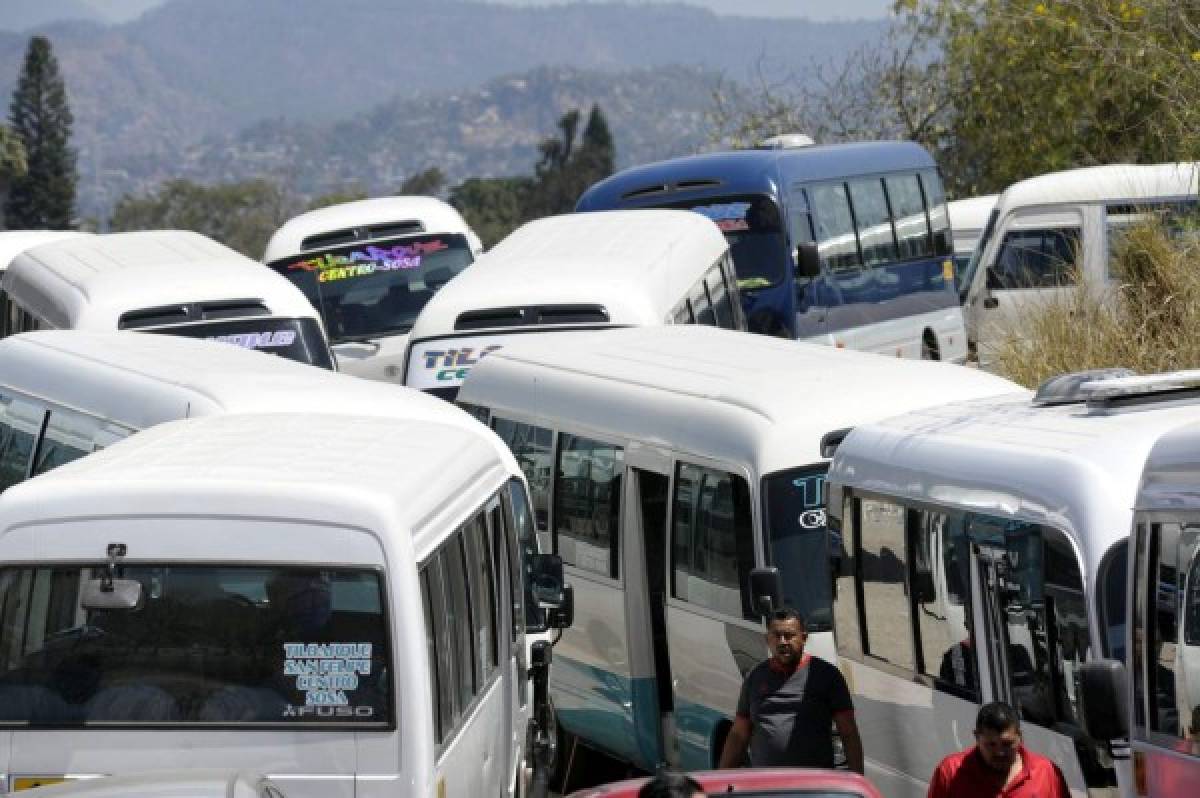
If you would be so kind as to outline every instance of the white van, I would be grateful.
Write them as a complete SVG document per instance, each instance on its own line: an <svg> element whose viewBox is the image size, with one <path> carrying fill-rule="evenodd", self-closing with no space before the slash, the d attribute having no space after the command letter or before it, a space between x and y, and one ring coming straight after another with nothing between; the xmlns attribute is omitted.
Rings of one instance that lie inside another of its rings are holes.
<svg viewBox="0 0 1200 798"><path fill-rule="evenodd" d="M1025 314L1038 305L1063 298L1072 290L1076 274L1097 287L1111 282L1110 262L1114 241L1125 228L1148 213L1177 214L1197 207L1197 163L1173 163L1153 165L1108 165L1042 175L1015 183L1001 194L967 271L972 275L964 306L968 334L982 366L991 365L997 348L1008 336L1021 334Z"/></svg>
<svg viewBox="0 0 1200 798"><path fill-rule="evenodd" d="M340 375L280 358L266 358L240 347L218 347L195 339L124 332L90 332L75 330L46 330L0 338L0 490L107 446L131 434L166 421L235 412L302 411L400 417L473 427L477 424L464 412L417 392Z"/></svg>
<svg viewBox="0 0 1200 798"><path fill-rule="evenodd" d="M999 195L991 194L957 200L946 203L951 227L953 243L953 257L957 285L964 300L971 281L967 268L971 262L973 253L990 219Z"/></svg>
<svg viewBox="0 0 1200 798"><path fill-rule="evenodd" d="M262 261L296 285L320 313L341 370L370 379L399 382L408 333L421 310L435 292L466 267L482 252L481 242L455 208L433 197L397 196L349 202L310 211L290 219L270 238Z"/></svg>
<svg viewBox="0 0 1200 798"><path fill-rule="evenodd" d="M829 470L828 511L846 549L832 604L839 662L852 689L867 758L867 774L886 795L921 797L940 758L971 745L974 720L981 704L1000 699L1019 708L1025 744L1060 764L1074 796L1117 784L1122 796L1138 796L1128 759L1113 755L1107 739L1091 739L1084 723L1083 666L1103 657L1125 659L1127 642L1126 597L1130 535L1144 465L1153 446L1165 435L1200 422L1200 391L1183 391L1168 378L1113 379L1102 373L1082 373L1052 380L1035 395L946 404L855 427L838 447ZM921 729L921 734L895 734L894 729Z"/></svg>
<svg viewBox="0 0 1200 798"><path fill-rule="evenodd" d="M656 209L594 212L548 217L521 226L480 259L477 265L453 280L426 305L413 327L405 367L404 384L452 399L471 367L483 357L529 333L631 326L697 323L743 330L746 326L729 248L717 225L703 216L688 211Z"/></svg>
<svg viewBox="0 0 1200 798"><path fill-rule="evenodd" d="M525 485L515 462L501 442L483 428L373 417L273 413L228 415L163 424L3 493L0 500L0 601L6 617L0 645L0 771L11 790L21 780L129 774L147 767L256 769L281 785L288 796L515 796L522 793L527 729L534 707L521 666L523 590L516 526L527 513ZM561 562L541 557L534 574L545 597L562 600Z"/></svg>
<svg viewBox="0 0 1200 798"><path fill-rule="evenodd" d="M473 368L458 396L509 444L527 477L543 550L561 554L576 595L577 622L556 647L552 684L560 727L589 745L649 771L665 760L688 770L716 767L744 674L766 656L756 597L767 594L798 609L808 620L809 652L834 660L824 499L826 434L900 411L951 400L1024 391L1006 379L948 364L916 361L689 325L526 337L494 352Z"/></svg>
<svg viewBox="0 0 1200 798"><path fill-rule="evenodd" d="M41 244L64 239L88 235L89 233L76 231L36 230L6 230L0 232L0 276L13 258L28 249Z"/></svg>
<svg viewBox="0 0 1200 798"><path fill-rule="evenodd" d="M255 261L197 233L185 231L148 231L74 237L33 246L15 257L0 282L0 337L36 329L134 330L202 338L260 350L321 367L332 368L332 360L322 326L314 310L299 290Z"/></svg>

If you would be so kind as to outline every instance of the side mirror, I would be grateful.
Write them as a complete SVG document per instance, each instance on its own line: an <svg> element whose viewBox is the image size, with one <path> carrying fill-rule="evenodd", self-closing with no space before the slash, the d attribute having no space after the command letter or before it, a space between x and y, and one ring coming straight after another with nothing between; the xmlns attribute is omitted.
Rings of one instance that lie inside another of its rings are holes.
<svg viewBox="0 0 1200 798"><path fill-rule="evenodd" d="M142 585L138 580L110 579L89 579L82 585L80 604L85 610L134 610L141 600Z"/></svg>
<svg viewBox="0 0 1200 798"><path fill-rule="evenodd" d="M546 612L546 622L547 628L558 629L567 629L573 625L574 617L574 597L573 586L567 584L562 587L562 602L556 607L548 608Z"/></svg>
<svg viewBox="0 0 1200 798"><path fill-rule="evenodd" d="M1107 741L1127 738L1129 734L1127 675L1125 666L1116 660L1101 659L1083 663L1080 669L1080 681L1083 723L1085 730L1090 737L1098 741Z"/></svg>
<svg viewBox="0 0 1200 798"><path fill-rule="evenodd" d="M558 554L542 553L534 556L531 569L532 589L533 596L539 607L548 608L558 608L565 600L563 595L565 582L562 559Z"/></svg>
<svg viewBox="0 0 1200 798"><path fill-rule="evenodd" d="M821 267L816 242L805 242L797 245L795 277L811 279L820 275Z"/></svg>
<svg viewBox="0 0 1200 798"><path fill-rule="evenodd" d="M778 568L772 566L752 569L749 578L751 601L754 612L762 618L769 618L778 607L782 606L782 587Z"/></svg>

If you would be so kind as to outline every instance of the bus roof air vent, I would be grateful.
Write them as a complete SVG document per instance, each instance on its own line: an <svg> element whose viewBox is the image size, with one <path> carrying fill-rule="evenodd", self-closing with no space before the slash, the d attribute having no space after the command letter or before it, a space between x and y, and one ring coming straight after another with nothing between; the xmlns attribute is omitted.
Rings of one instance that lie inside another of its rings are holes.
<svg viewBox="0 0 1200 798"><path fill-rule="evenodd" d="M424 225L418 220L402 220L371 225L366 228L366 238L373 239L421 233L425 231Z"/></svg>
<svg viewBox="0 0 1200 798"><path fill-rule="evenodd" d="M304 251L340 245L355 242L357 235L354 228L325 232L305 237L301 242L300 248Z"/></svg>
<svg viewBox="0 0 1200 798"><path fill-rule="evenodd" d="M769 137L760 141L758 145L758 149L795 149L813 146L815 143L811 137L802 133L786 133Z"/></svg>
<svg viewBox="0 0 1200 798"><path fill-rule="evenodd" d="M669 188L666 184L656 184L654 185L644 186L627 192L621 195L621 199L626 200L655 194L668 192Z"/></svg>
<svg viewBox="0 0 1200 798"><path fill-rule="evenodd" d="M1105 380L1134 376L1135 372L1125 368L1108 368L1066 373L1049 378L1040 384L1032 401L1035 406L1048 406L1083 403L1091 395L1083 390L1083 386Z"/></svg>
<svg viewBox="0 0 1200 798"><path fill-rule="evenodd" d="M709 188L718 186L722 183L719 179L704 178L683 180L676 182L675 188L679 190L702 188Z"/></svg>

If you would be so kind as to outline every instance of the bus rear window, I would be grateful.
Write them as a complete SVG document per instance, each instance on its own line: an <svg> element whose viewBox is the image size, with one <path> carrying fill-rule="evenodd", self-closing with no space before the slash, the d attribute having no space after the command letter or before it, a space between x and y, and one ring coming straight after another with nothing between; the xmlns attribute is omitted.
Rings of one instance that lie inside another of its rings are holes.
<svg viewBox="0 0 1200 798"><path fill-rule="evenodd" d="M281 356L287 359L332 370L333 362L325 337L315 318L290 318L267 316L256 318L214 321L166 327L147 328L139 331L195 338L230 344Z"/></svg>
<svg viewBox="0 0 1200 798"><path fill-rule="evenodd" d="M61 727L120 725L320 726L337 725L380 727L391 724L388 639L380 573L372 570L163 564L124 567L120 576L142 583L140 603L132 610L89 610L81 606L81 586L104 569L85 566L10 567L0 571L0 726Z"/></svg>
<svg viewBox="0 0 1200 798"><path fill-rule="evenodd" d="M791 262L779 208L771 198L764 195L707 198L702 201L672 206L697 212L712 220L725 236L731 251L740 288L744 291L752 291L778 284L786 278Z"/></svg>

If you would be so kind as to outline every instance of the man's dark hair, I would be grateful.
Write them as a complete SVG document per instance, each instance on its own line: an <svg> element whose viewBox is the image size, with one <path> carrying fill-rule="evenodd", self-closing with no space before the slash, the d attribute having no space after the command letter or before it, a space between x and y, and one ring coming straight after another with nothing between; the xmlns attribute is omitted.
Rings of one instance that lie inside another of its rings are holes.
<svg viewBox="0 0 1200 798"><path fill-rule="evenodd" d="M691 798L696 793L705 793L700 784L684 773L672 770L664 770L659 773L640 788L637 794L637 798Z"/></svg>
<svg viewBox="0 0 1200 798"><path fill-rule="evenodd" d="M985 730L999 733L1012 729L1020 730L1020 719L1015 709L1004 701L996 701L984 705L978 712L975 728L975 732L981 732Z"/></svg>
<svg viewBox="0 0 1200 798"><path fill-rule="evenodd" d="M794 608L785 605L773 611L768 622L775 622L780 621L785 622L794 620L804 629L806 629L806 623L802 614Z"/></svg>

